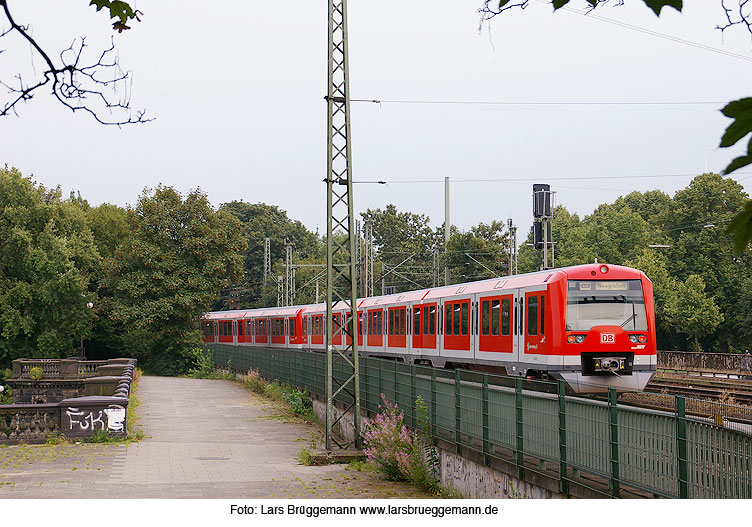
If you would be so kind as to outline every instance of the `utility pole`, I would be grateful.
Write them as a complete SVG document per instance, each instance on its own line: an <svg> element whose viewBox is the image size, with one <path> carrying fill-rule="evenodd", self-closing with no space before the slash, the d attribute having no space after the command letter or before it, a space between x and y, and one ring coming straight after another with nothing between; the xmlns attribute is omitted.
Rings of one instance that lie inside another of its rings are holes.
<svg viewBox="0 0 752 527"><path fill-rule="evenodd" d="M439 249L435 246L433 249L433 261L432 284L433 287L437 287L439 284Z"/></svg>
<svg viewBox="0 0 752 527"><path fill-rule="evenodd" d="M326 378L326 398L327 402L325 447L330 450L334 442L339 448L346 448L351 444L334 437L333 431L336 425L348 412L352 411L354 436L352 444L357 448L361 448L360 425L361 421L358 342L356 242L352 197L352 177L349 110L350 106L346 0L328 0L328 89L326 98L327 104L327 228L326 353L327 357ZM333 333L340 330L333 327L333 306L341 300L349 306L349 313L345 313L342 329L346 335L341 339L345 344L338 350L333 344ZM342 393L350 404L335 419L334 414L334 399ZM334 376L335 364L340 372L339 379ZM334 238L335 232L343 232L343 237Z"/></svg>
<svg viewBox="0 0 752 527"><path fill-rule="evenodd" d="M510 217L507 221L507 225L509 233L509 256L508 275L517 275L517 243L516 239L517 227L513 225L513 221Z"/></svg>
<svg viewBox="0 0 752 527"><path fill-rule="evenodd" d="M282 275L277 275L277 307L280 307L284 305L284 284Z"/></svg>
<svg viewBox="0 0 752 527"><path fill-rule="evenodd" d="M373 223L369 220L365 220L365 239L364 262L364 266L363 297L370 297L374 295L373 270L373 259L374 255L373 244Z"/></svg>
<svg viewBox="0 0 752 527"><path fill-rule="evenodd" d="M270 238L266 237L264 240L264 285L266 285L271 271L271 263Z"/></svg>
<svg viewBox="0 0 752 527"><path fill-rule="evenodd" d="M294 305L295 289L295 271L293 263L293 244L286 239L285 240L286 257L285 270L284 301L284 306L289 306Z"/></svg>
<svg viewBox="0 0 752 527"><path fill-rule="evenodd" d="M446 259L445 264L445 285L450 285L450 274L448 252L448 247L450 239L450 233L451 229L450 218L449 183L449 179L448 175L445 179L445 221L444 225L445 235L445 255Z"/></svg>

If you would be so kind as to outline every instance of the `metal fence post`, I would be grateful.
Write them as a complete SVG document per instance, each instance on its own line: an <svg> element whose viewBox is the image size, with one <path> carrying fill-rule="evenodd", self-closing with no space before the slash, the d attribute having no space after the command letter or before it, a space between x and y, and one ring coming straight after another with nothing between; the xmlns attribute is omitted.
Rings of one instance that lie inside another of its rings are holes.
<svg viewBox="0 0 752 527"><path fill-rule="evenodd" d="M560 380L558 382L559 421L559 448L560 466L559 470L560 474L560 491L567 495L569 490L568 484L567 455L566 432L566 385L564 381Z"/></svg>
<svg viewBox="0 0 752 527"><path fill-rule="evenodd" d="M416 370L414 362L410 366L410 372L411 394L411 408L412 426L415 430L417 428L416 413Z"/></svg>
<svg viewBox="0 0 752 527"><path fill-rule="evenodd" d="M383 393L383 383L382 364L382 360L380 359L376 359L378 366L378 393L377 404L380 404L380 400L381 396Z"/></svg>
<svg viewBox="0 0 752 527"><path fill-rule="evenodd" d="M515 377L515 384L516 434L516 461L519 479L524 479L524 448L523 425L523 408L522 385L522 379L519 377Z"/></svg>
<svg viewBox="0 0 752 527"><path fill-rule="evenodd" d="M679 498L684 499L688 499L688 481L687 452L686 409L685 396L675 396L675 403L677 427L677 444L679 487Z"/></svg>
<svg viewBox="0 0 752 527"><path fill-rule="evenodd" d="M455 442L457 454L461 454L461 379L460 370L455 370Z"/></svg>
<svg viewBox="0 0 752 527"><path fill-rule="evenodd" d="M613 388L609 388L608 398L609 408L610 425L611 465L611 489L613 497L619 497L620 488L619 479L619 454L618 431L617 391Z"/></svg>
<svg viewBox="0 0 752 527"><path fill-rule="evenodd" d="M487 467L490 461L489 456L490 452L489 443L489 396L488 375L483 373L482 398L482 415L483 429L482 433L483 441L483 447L484 463Z"/></svg>
<svg viewBox="0 0 752 527"><path fill-rule="evenodd" d="M437 419L437 386L436 369L432 367L431 370L431 411L430 415L431 423L431 433L434 438L438 437L437 436L437 427L436 423Z"/></svg>

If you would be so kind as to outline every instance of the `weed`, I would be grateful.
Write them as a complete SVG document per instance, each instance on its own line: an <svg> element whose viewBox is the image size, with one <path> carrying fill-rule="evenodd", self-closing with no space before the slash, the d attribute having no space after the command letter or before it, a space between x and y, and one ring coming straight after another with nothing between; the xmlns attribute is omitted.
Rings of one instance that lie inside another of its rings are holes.
<svg viewBox="0 0 752 527"><path fill-rule="evenodd" d="M307 393L296 388L291 387L287 390L283 389L282 395L285 401L296 415L303 416L310 416L313 412L313 407L312 402Z"/></svg>
<svg viewBox="0 0 752 527"><path fill-rule="evenodd" d="M119 437L111 434L106 430L95 430L92 434L90 438L88 438L88 442L93 443L108 443L117 442L123 440Z"/></svg>
<svg viewBox="0 0 752 527"><path fill-rule="evenodd" d="M46 445L56 445L68 443L69 441L65 436L65 435L60 432L56 432L49 434L46 438Z"/></svg>
<svg viewBox="0 0 752 527"><path fill-rule="evenodd" d="M35 381L37 381L41 380L43 376L43 369L37 366L34 366L30 368L28 373L30 378Z"/></svg>
<svg viewBox="0 0 752 527"><path fill-rule="evenodd" d="M314 464L314 459L312 453L306 447L301 447L297 453L297 458L301 465L310 466Z"/></svg>
<svg viewBox="0 0 752 527"><path fill-rule="evenodd" d="M351 460L347 465L344 470L350 470L354 471L359 472L370 469L371 465L365 460Z"/></svg>

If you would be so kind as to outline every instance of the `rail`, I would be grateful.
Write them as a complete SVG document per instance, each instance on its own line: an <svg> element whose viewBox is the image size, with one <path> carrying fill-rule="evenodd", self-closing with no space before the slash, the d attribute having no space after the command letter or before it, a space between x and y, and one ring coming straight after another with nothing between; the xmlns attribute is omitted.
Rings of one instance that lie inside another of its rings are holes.
<svg viewBox="0 0 752 527"><path fill-rule="evenodd" d="M673 411L652 410L619 403L615 391L602 400L567 395L564 384L456 370L445 370L374 358L362 358L361 363L361 405L369 413L379 412L380 393L400 407L409 425L417 427L419 415L415 400L420 396L427 406L433 438L463 455L479 459L487 465L513 471L522 479L545 477L557 480L561 492L586 491L593 495L614 497L721 498L752 498L752 438L749 425L738 424L732 429L719 424L715 420L691 415L694 403L682 397L673 397ZM325 393L326 367L323 354L294 350L271 350L220 344L209 344L216 365L242 372L254 369L262 376L306 389L320 396ZM334 366L335 381L344 382L345 372ZM343 391L336 398L342 403L349 404L348 395Z"/></svg>

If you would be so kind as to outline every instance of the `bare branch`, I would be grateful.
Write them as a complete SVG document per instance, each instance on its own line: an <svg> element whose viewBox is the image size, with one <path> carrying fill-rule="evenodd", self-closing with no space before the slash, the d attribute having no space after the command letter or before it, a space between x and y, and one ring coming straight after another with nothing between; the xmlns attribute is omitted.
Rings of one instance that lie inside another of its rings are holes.
<svg viewBox="0 0 752 527"><path fill-rule="evenodd" d="M745 27L752 36L752 25L750 22L750 0L738 0L738 5L732 8L727 7L726 0L721 0L721 5L727 20L726 24L716 26L716 28L722 32L734 26L739 25Z"/></svg>
<svg viewBox="0 0 752 527"><path fill-rule="evenodd" d="M85 37L74 40L69 47L61 51L57 62L52 60L48 54L29 33L29 28L16 23L9 10L7 0L0 0L0 5L11 27L0 34L1 38L13 32L18 34L30 44L34 54L39 55L43 60L46 66L39 79L28 84L19 73L12 84L0 80L0 86L6 89L9 96L8 101L0 104L0 116L13 115L18 116L18 105L32 99L35 91L49 84L52 95L62 104L73 112L82 111L89 114L100 124L121 126L121 125L147 122L153 119L146 117L146 110L132 111L130 104L129 90L132 79L131 72L123 72L120 68L116 49L113 40L108 48L103 50L97 59L87 62L87 45ZM120 87L125 95L119 98L117 94Z"/></svg>

